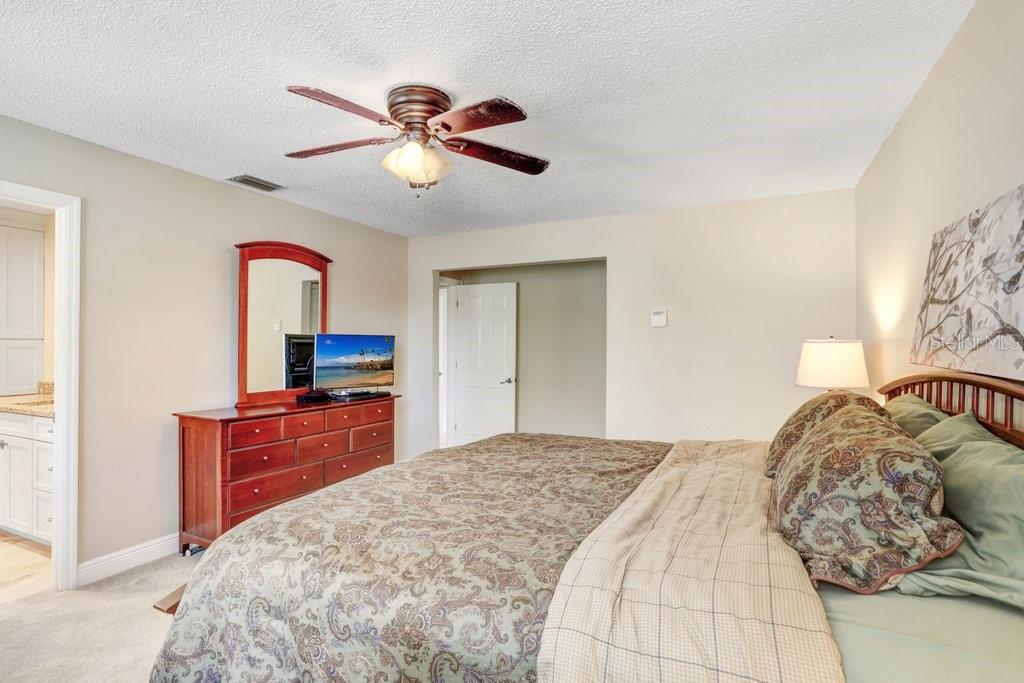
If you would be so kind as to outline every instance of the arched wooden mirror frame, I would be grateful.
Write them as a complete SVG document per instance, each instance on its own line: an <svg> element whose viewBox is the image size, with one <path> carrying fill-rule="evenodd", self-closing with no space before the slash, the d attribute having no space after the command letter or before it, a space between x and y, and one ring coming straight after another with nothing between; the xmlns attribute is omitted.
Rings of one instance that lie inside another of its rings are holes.
<svg viewBox="0 0 1024 683"><path fill-rule="evenodd" d="M319 272L320 282L320 314L319 331L326 331L328 324L328 266L333 260L320 253L300 245L274 241L258 241L236 244L239 251L238 322L238 394L237 407L241 407L292 402L299 395L307 392L307 388L287 389L253 392L249 392L247 387L248 373L248 313L249 265L250 261L262 259L278 259L298 262Z"/></svg>

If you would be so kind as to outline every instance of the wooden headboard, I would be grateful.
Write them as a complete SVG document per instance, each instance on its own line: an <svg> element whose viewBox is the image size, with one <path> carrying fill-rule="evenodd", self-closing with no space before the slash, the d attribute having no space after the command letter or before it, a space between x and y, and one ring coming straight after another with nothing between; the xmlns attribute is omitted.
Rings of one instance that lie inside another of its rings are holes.
<svg viewBox="0 0 1024 683"><path fill-rule="evenodd" d="M1015 411L1015 402L1024 400L1024 384L1007 380L968 373L926 373L906 376L893 381L878 389L888 400L904 394L915 394L948 414L955 415L971 410L981 424L998 437L1024 449L1024 431L1015 424L1015 417L1024 411Z"/></svg>

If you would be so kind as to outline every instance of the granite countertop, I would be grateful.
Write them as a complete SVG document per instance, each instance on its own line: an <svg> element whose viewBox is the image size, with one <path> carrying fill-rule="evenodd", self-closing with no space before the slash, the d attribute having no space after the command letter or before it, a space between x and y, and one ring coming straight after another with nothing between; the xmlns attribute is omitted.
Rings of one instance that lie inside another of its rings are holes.
<svg viewBox="0 0 1024 683"><path fill-rule="evenodd" d="M36 393L10 396L0 396L0 412L50 418L54 417L53 394Z"/></svg>

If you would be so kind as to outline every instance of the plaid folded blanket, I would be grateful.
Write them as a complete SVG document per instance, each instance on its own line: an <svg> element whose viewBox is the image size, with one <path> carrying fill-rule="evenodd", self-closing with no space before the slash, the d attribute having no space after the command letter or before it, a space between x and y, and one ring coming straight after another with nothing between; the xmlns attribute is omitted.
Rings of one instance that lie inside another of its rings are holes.
<svg viewBox="0 0 1024 683"><path fill-rule="evenodd" d="M680 441L635 491L581 543L562 570L544 626L537 670L542 681L843 681L839 652L832 638L823 607L798 556L778 532L769 509L772 481L763 475L767 443L738 441Z"/></svg>

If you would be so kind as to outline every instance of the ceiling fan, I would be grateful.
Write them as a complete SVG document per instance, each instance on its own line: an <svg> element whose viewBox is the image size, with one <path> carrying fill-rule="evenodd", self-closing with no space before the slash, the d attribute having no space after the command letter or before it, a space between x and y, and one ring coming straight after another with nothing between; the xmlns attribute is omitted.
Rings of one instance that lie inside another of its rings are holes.
<svg viewBox="0 0 1024 683"><path fill-rule="evenodd" d="M360 116L397 131L396 136L367 138L303 150L287 154L290 158L306 158L366 146L386 144L406 139L406 143L390 152L382 162L382 166L417 190L431 187L451 171L451 161L433 145L432 140L448 151L496 164L530 175L540 174L548 167L549 161L508 149L457 136L463 133L525 120L527 115L519 106L505 98L495 98L453 111L450 97L439 89L424 85L406 85L391 90L388 96L388 116L384 115L319 89L303 86L289 86L289 91Z"/></svg>

